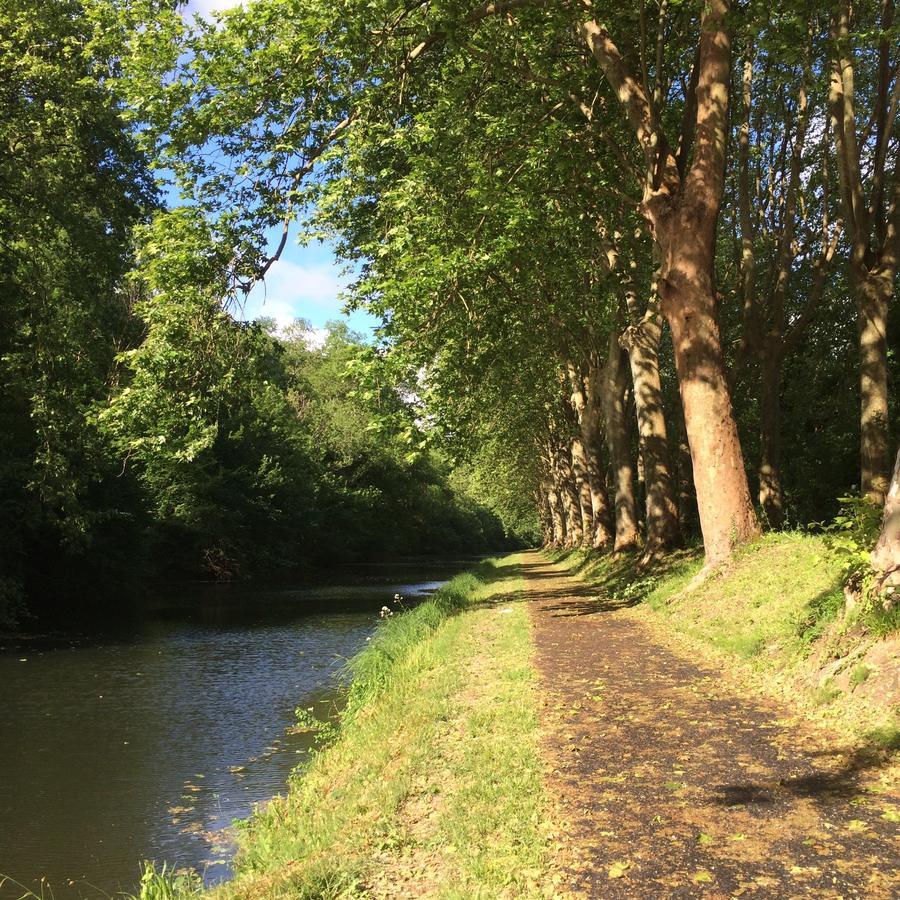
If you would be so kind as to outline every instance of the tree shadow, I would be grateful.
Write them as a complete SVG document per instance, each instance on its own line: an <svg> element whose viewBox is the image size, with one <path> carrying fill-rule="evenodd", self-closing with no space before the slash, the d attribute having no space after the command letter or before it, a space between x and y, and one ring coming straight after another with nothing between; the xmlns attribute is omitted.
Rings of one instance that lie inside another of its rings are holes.
<svg viewBox="0 0 900 900"><path fill-rule="evenodd" d="M567 565L564 574L585 580L572 580L557 588L540 587L529 598L536 602L559 604L545 607L556 615L574 616L613 612L633 607L645 601L659 581L702 559L702 551L695 548L685 548L648 563L642 562L640 550L616 554L571 549L554 552L547 561L519 564L523 576L534 582L558 580L562 577L560 573L549 568L550 563Z"/></svg>
<svg viewBox="0 0 900 900"><path fill-rule="evenodd" d="M838 747L832 749L815 751L804 750L800 756L814 766L813 759L825 757L843 759L835 769L814 769L809 772L779 779L775 785L750 782L712 785L712 803L727 807L777 803L780 793L796 798L825 802L851 801L869 792L863 782L863 777L867 772L875 774L890 765L896 756L893 751L870 744L865 744L854 748ZM879 795L880 801L897 805L896 798L889 795Z"/></svg>

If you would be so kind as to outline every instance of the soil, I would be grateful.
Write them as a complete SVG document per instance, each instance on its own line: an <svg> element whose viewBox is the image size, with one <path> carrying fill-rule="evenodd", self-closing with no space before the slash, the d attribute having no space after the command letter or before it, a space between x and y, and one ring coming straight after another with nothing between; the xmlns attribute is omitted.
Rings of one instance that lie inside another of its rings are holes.
<svg viewBox="0 0 900 900"><path fill-rule="evenodd" d="M854 744L797 715L795 710L755 692L705 658L691 657L662 631L635 617L624 603L599 596L596 588L565 574L535 551L524 559L542 699L542 746L547 772L547 792L554 800L566 842L560 858L568 892L576 896L611 898L737 897L900 898L900 795L888 753Z"/></svg>

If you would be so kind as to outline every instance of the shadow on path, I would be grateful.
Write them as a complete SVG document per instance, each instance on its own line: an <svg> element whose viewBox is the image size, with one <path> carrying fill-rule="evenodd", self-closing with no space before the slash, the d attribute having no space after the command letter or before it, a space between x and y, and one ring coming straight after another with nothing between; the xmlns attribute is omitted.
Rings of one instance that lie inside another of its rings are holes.
<svg viewBox="0 0 900 900"><path fill-rule="evenodd" d="M885 784L885 754L853 747L809 722L788 722L792 710L743 689L718 670L674 653L653 630L622 610L636 601L617 602L576 581L534 552L520 568L528 583L525 599L532 601L537 666L542 684L544 747L551 794L558 799L570 848L568 863L569 889L580 895L605 898L731 896L885 898L900 897L898 826L900 807L894 785Z"/></svg>

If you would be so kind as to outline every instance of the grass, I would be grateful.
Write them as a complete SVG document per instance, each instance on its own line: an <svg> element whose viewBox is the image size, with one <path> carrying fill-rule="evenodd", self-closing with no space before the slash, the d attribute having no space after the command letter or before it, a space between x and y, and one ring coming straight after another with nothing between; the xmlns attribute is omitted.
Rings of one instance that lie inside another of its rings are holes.
<svg viewBox="0 0 900 900"><path fill-rule="evenodd" d="M373 642L350 663L353 681L336 740L293 777L286 795L267 804L242 826L234 880L206 893L210 900L265 897L319 898L394 895L422 889L441 897L539 897L546 867L547 828L537 749L537 727L529 622L524 606L513 602L521 584L514 560L506 559L455 578L421 606L383 621ZM185 883L174 894L171 879L146 877L141 900L172 900L200 892Z"/></svg>
<svg viewBox="0 0 900 900"><path fill-rule="evenodd" d="M865 664L861 663L853 667L850 673L850 677L849 679L851 686L855 687L865 682L870 676L873 670Z"/></svg>
<svg viewBox="0 0 900 900"><path fill-rule="evenodd" d="M777 661L806 654L817 637L837 615L842 603L840 567L825 555L820 538L798 533L769 534L739 551L728 567L704 581L700 590L686 591L691 581L702 567L702 554L696 549L673 554L650 572L642 573L636 570L632 559L593 558L583 553L556 556L571 569L600 584L608 595L645 603L655 612L671 621L677 630L727 653L749 660L765 655Z"/></svg>
<svg viewBox="0 0 900 900"><path fill-rule="evenodd" d="M633 557L613 559L575 550L556 554L554 559L600 588L602 600L615 605L637 606L634 614L659 624L747 668L764 688L790 695L856 733L876 734L881 726L890 730L895 714L852 692L873 676L873 670L862 662L850 663L840 679L828 666L879 638L895 634L900 621L897 609L888 614L872 608L853 618L844 619L841 562L829 552L822 536L794 532L769 534L742 548L726 566L692 589L691 582L702 566L702 552L698 547L672 554L650 571L639 570Z"/></svg>

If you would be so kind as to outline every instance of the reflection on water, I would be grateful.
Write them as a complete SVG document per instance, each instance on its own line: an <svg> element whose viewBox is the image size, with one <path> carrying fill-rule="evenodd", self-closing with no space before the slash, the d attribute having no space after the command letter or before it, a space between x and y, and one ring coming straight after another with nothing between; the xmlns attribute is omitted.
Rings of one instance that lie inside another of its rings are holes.
<svg viewBox="0 0 900 900"><path fill-rule="evenodd" d="M377 627L379 608L398 592L414 600L442 582L416 580L414 570L382 570L362 583L322 585L306 589L196 588L189 597L157 598L155 609L123 634L60 648L0 650L0 872L40 894L40 877L46 877L56 898L103 895L134 888L141 858L163 860L176 867L195 867L211 883L228 875L231 846L226 826L284 788L285 780L311 746L311 735L286 733L296 706L312 707L323 719L339 700L335 675ZM429 566L429 577L448 576L464 566L460 563ZM9 883L0 889L2 898L21 896L22 890Z"/></svg>

